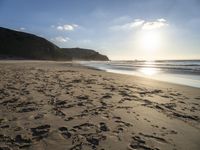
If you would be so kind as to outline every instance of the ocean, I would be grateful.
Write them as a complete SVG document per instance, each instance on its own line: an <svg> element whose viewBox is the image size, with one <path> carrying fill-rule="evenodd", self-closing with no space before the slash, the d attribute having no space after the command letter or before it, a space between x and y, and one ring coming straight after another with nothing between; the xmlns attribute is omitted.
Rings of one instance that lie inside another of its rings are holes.
<svg viewBox="0 0 200 150"><path fill-rule="evenodd" d="M93 61L79 62L83 65L97 69L103 70L109 72L124 74L139 76L156 80L168 82L173 83L190 86L200 88L200 60L169 60L149 61L140 61L134 60L136 61L109 61L105 62L101 61Z"/></svg>

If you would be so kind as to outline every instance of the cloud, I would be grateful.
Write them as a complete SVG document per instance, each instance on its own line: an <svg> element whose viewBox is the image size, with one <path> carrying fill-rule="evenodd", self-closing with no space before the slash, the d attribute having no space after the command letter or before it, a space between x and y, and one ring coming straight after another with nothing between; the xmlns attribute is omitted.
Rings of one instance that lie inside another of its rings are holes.
<svg viewBox="0 0 200 150"><path fill-rule="evenodd" d="M135 20L133 24L134 27L137 27L142 25L145 21L140 19L135 19Z"/></svg>
<svg viewBox="0 0 200 150"><path fill-rule="evenodd" d="M141 26L145 21L140 19L136 19L132 22L121 25L112 26L111 29L114 30L128 30Z"/></svg>
<svg viewBox="0 0 200 150"><path fill-rule="evenodd" d="M166 22L166 20L162 18L158 19L157 20L157 21L162 22Z"/></svg>
<svg viewBox="0 0 200 150"><path fill-rule="evenodd" d="M64 43L69 41L71 39L68 37L59 36L57 37L56 37L52 39L50 39L54 42Z"/></svg>
<svg viewBox="0 0 200 150"><path fill-rule="evenodd" d="M60 25L56 27L57 30L62 31L73 31L75 28L80 27L76 24L66 24L64 25Z"/></svg>
<svg viewBox="0 0 200 150"><path fill-rule="evenodd" d="M164 27L170 25L167 22L164 18L160 18L160 19L155 20L157 21L151 21L153 22L146 21L142 19L136 19L132 22L126 23L127 24L117 25L110 27L111 30L117 30L115 31L124 30L131 30L136 28L140 28L144 30L150 30Z"/></svg>
<svg viewBox="0 0 200 150"><path fill-rule="evenodd" d="M57 30L58 30L62 31L63 29L63 27L61 26L57 26Z"/></svg>
<svg viewBox="0 0 200 150"><path fill-rule="evenodd" d="M161 18L162 19L158 19L155 21L151 22L147 22L143 24L142 29L147 30L149 30L161 28L169 25L165 19Z"/></svg>
<svg viewBox="0 0 200 150"><path fill-rule="evenodd" d="M22 30L26 30L26 28L22 27L20 27L19 30L24 31Z"/></svg>

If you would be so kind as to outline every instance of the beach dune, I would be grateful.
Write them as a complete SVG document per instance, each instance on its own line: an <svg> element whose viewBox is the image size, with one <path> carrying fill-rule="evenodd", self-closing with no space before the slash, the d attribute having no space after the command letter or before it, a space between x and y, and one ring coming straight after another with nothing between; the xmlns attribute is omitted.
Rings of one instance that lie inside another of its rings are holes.
<svg viewBox="0 0 200 150"><path fill-rule="evenodd" d="M88 150L92 149L105 150L132 150L136 149L143 150L200 150L200 92L199 88L195 88L166 83L134 76L115 74L84 67L76 63L68 62L40 61L0 61L0 149L5 150L14 149L34 149L63 150L67 149L74 150Z"/></svg>

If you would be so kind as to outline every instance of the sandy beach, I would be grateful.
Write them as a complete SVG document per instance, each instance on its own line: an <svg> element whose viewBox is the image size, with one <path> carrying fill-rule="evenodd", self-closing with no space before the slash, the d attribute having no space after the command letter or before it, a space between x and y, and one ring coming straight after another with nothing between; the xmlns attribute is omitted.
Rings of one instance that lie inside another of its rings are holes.
<svg viewBox="0 0 200 150"><path fill-rule="evenodd" d="M157 81L133 76L116 74L88 68L70 62L24 61L0 61L0 150L22 149L39 150L93 150L132 150L136 149L141 150L200 150L200 89Z"/></svg>

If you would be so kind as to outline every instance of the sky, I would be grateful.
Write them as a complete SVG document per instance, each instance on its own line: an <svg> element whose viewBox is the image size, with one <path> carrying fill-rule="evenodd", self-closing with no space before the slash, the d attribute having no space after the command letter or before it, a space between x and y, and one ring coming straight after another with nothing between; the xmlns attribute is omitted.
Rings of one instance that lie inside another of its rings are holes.
<svg viewBox="0 0 200 150"><path fill-rule="evenodd" d="M42 37L46 38L60 47L80 47L94 49L106 55L112 60L128 60L143 59L147 60L162 59L200 59L200 0L0 0L0 26L12 29L35 34Z"/></svg>

